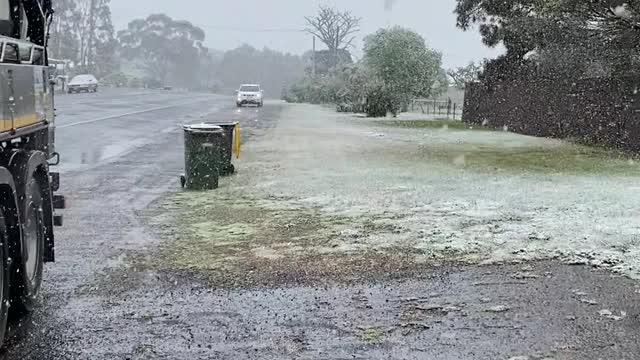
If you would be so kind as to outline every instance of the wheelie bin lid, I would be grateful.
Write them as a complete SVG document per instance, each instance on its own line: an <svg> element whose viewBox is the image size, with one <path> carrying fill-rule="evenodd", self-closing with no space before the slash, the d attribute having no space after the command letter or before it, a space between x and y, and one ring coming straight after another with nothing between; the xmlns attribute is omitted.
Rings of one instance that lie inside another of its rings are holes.
<svg viewBox="0 0 640 360"><path fill-rule="evenodd" d="M240 123L236 121L214 121L216 122L212 122L212 124L219 126L236 126Z"/></svg>
<svg viewBox="0 0 640 360"><path fill-rule="evenodd" d="M195 124L185 125L184 128L185 131L194 132L221 132L223 129L219 126L214 124L208 123L201 123L199 124Z"/></svg>

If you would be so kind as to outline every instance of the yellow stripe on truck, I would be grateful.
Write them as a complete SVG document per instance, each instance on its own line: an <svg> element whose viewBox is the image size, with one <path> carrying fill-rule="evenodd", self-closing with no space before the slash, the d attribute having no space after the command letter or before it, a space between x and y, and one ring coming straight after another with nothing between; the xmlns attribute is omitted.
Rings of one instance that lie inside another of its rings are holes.
<svg viewBox="0 0 640 360"><path fill-rule="evenodd" d="M12 131L12 130L36 124L41 121L36 113L17 117L12 121L11 119L6 119L0 120L0 132Z"/></svg>

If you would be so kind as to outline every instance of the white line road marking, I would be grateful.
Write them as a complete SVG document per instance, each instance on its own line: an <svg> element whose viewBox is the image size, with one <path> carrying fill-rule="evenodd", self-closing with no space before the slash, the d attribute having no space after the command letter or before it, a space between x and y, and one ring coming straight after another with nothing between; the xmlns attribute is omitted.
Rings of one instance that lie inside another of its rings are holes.
<svg viewBox="0 0 640 360"><path fill-rule="evenodd" d="M80 125L92 123L109 120L115 119L123 117L135 115L167 109L177 107L189 105L206 101L211 100L210 98L203 99L182 103L165 106L148 109L131 112L127 113L108 116L89 120L56 126L57 129L60 129Z"/></svg>

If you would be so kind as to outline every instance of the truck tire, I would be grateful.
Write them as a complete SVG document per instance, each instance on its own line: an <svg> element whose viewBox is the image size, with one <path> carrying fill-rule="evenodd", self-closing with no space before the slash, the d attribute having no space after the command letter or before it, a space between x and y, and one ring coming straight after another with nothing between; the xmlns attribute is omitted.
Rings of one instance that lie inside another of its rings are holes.
<svg viewBox="0 0 640 360"><path fill-rule="evenodd" d="M24 205L21 212L21 216L23 227L19 272L16 281L15 291L12 292L12 308L14 308L20 313L27 313L32 311L36 303L38 293L41 287L44 262L45 243L46 232L44 217L44 200L42 185L38 178L38 173L33 173L26 184L25 189Z"/></svg>
<svg viewBox="0 0 640 360"><path fill-rule="evenodd" d="M4 216L0 212L0 240L2 243L0 246L0 293L0 348L3 345L6 331L9 314L9 302L10 298L9 294L10 288L10 271L8 245L9 238L8 235L6 222Z"/></svg>

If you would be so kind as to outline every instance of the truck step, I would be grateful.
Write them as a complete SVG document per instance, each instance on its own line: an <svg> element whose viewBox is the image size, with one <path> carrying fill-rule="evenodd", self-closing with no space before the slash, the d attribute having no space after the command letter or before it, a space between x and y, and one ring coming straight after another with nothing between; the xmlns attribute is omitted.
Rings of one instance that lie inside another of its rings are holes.
<svg viewBox="0 0 640 360"><path fill-rule="evenodd" d="M61 215L54 215L54 226L60 227L63 226L63 216Z"/></svg>
<svg viewBox="0 0 640 360"><path fill-rule="evenodd" d="M66 200L64 196L62 195L54 195L53 198L53 208L56 209L66 209Z"/></svg>

